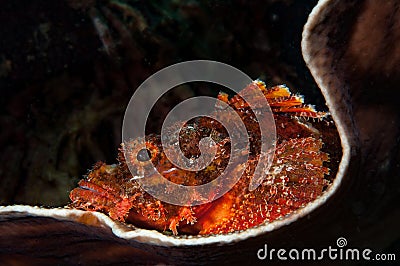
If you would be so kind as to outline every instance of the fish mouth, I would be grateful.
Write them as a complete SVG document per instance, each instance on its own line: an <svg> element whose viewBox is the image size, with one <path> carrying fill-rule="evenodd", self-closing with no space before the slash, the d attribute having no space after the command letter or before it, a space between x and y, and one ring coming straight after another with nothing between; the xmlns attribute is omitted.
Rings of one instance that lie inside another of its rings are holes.
<svg viewBox="0 0 400 266"><path fill-rule="evenodd" d="M70 195L70 199L74 202L80 202L85 201L89 202L93 204L109 204L113 202L119 202L119 197L112 191L107 190L99 185L85 180L81 180L78 184L79 186L71 191Z"/></svg>
<svg viewBox="0 0 400 266"><path fill-rule="evenodd" d="M85 191L89 191L98 194L106 194L107 191L98 185L95 184L88 181L81 180L78 184L80 186L76 189L81 189Z"/></svg>
<svg viewBox="0 0 400 266"><path fill-rule="evenodd" d="M94 192L94 193L98 193L100 192L92 187L87 186L83 185L84 186L79 186L79 190L80 189L87 191Z"/></svg>

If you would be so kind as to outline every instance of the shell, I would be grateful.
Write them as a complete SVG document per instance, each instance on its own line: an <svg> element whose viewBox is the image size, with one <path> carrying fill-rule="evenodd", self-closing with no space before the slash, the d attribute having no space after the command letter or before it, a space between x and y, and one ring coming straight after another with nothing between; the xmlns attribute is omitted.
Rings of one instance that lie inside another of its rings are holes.
<svg viewBox="0 0 400 266"><path fill-rule="evenodd" d="M400 15L396 1L389 1L379 6L373 0L353 1L323 0L314 8L304 29L302 44L304 58L323 94L330 112L339 132L342 146L343 154L335 180L323 196L287 218L241 232L224 235L201 237L177 237L164 235L156 231L139 229L114 221L100 213L66 209L44 208L18 205L0 207L1 218L0 226L2 250L7 239L12 240L10 244L20 246L19 240L25 239L26 235L18 234L18 227L14 228L8 226L20 224L21 220L36 224L43 220L49 219L62 229L62 224L74 224L60 233L66 236L71 232L80 232L82 239L89 239L88 235L98 234L98 241L92 241L92 247L109 250L113 247L122 252L124 246L128 250L135 249L133 261L141 256L156 262L179 263L200 263L210 261L238 262L248 260L240 256L247 254L254 258L257 250L267 243L272 246L293 246L308 243L330 245L340 234L352 232L339 226L341 219L355 219L354 224L367 229L366 224L358 221L351 208L340 211L346 205L343 199L351 199L351 194L368 181L376 183L377 178L372 174L367 174L370 169L375 170L376 176L386 178L389 170L398 169L392 162L399 156L397 152L400 121L395 101L389 97L397 90L392 85L399 84L400 52L386 43L400 43ZM386 221L389 228L396 232L393 215L375 215ZM398 197L389 193L389 198L383 199L377 207L398 201ZM309 242L314 234L325 235L319 242ZM372 23L365 21L370 17L372 10L379 10ZM378 238L372 247L384 243L392 242ZM377 24L379 29L369 32L369 23ZM99 257L112 261L112 256L101 255L99 251ZM391 26L385 23L387 16L392 18ZM363 243L361 237L351 243ZM366 179L361 178L359 172L366 173ZM378 95L375 99L367 98L375 93ZM392 239L398 239L398 233L393 233ZM372 235L367 231L363 237L367 238ZM359 195L366 197L368 190ZM387 54L388 58L379 58L383 54ZM32 231L27 234L36 235L37 231ZM392 177L389 182L399 182ZM374 151L374 158L367 155ZM384 169L378 168L385 161ZM383 104L376 99L387 100ZM98 243L106 243L106 249ZM358 52L366 50L373 52L369 53ZM50 239L59 236L49 235ZM39 231L41 226L34 226ZM346 21L342 17L350 17ZM375 230L383 230L379 226ZM385 123L388 119L391 123Z"/></svg>

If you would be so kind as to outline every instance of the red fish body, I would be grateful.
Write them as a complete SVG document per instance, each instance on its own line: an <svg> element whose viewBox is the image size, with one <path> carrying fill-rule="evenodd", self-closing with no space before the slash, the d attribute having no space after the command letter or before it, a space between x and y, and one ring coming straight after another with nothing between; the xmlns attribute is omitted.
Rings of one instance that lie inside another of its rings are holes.
<svg viewBox="0 0 400 266"><path fill-rule="evenodd" d="M79 186L70 192L71 206L76 208L102 212L119 221L133 224L139 227L164 231L169 229L175 234L181 233L190 234L221 234L249 228L265 222L270 222L287 215L319 197L330 183L327 177L329 170L325 165L329 160L328 154L323 151L322 133L316 129L308 118L323 119L326 113L316 111L312 106L304 104L301 96L292 95L286 86L267 88L262 81L255 81L243 89L242 93L249 93L253 90L261 90L270 105L275 119L277 139L276 148L272 165L258 189L250 191L249 184L258 161L260 149L260 132L253 111L241 97L237 95L229 99L227 94L220 93L218 99L225 102L237 112L248 130L250 142L250 149L247 164L238 164L233 171L239 171L241 167L246 167L239 181L222 197L212 202L195 206L179 206L163 202L147 193L133 177L126 163L139 166L143 163L139 155L141 152L135 140L122 144L118 158L119 163L115 165L108 165L98 162L85 178L79 182ZM218 177L228 164L232 146L226 131L221 125L208 118L200 118L185 124L180 132L180 148L187 157L199 155L198 142L205 137L211 137L215 143L217 152L212 163L202 170L196 172L183 170L176 167L169 161L163 151L160 136L152 135L146 136L146 145L151 162L163 177L179 185L194 186L208 183ZM173 191L164 191L173 195Z"/></svg>

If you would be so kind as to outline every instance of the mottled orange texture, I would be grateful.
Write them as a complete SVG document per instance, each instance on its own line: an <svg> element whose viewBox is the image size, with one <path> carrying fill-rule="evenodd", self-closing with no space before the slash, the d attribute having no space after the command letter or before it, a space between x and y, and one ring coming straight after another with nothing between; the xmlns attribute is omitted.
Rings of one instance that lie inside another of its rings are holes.
<svg viewBox="0 0 400 266"><path fill-rule="evenodd" d="M213 202L192 207L178 206L162 202L148 194L135 180L128 168L127 162L134 167L146 163L138 159L139 148L136 140L122 144L118 158L119 164L109 165L99 162L70 194L72 202L69 206L85 210L100 211L107 214L113 219L133 224L139 227L164 231L169 229L175 234L181 233L192 234L223 234L256 226L264 222L270 222L289 214L319 197L330 183L327 177L330 171L324 164L330 160L328 154L322 150L324 144L321 139L323 133L313 127L313 123L323 120L327 113L317 111L310 105L305 105L302 96L292 94L286 86L267 88L263 82L256 80L242 90L242 94L251 96L254 89L261 89L272 110L276 124L277 140L273 163L261 185L251 193L248 187L260 155L260 130L253 111L238 94L230 99L226 93L220 93L218 98L231 106L239 114L249 133L250 149L247 164L238 164L234 171L246 167L240 179L228 193ZM222 125L209 118L200 118L186 123L180 132L180 148L187 157L197 157L200 153L198 146L200 139L210 136L216 143L217 153L212 163L203 170L196 172L179 169L168 160L163 151L160 136L150 135L146 137L146 145L150 154L150 161L165 178L177 184L193 186L207 183L218 177L225 168L229 160L231 149L230 139ZM224 114L217 107L215 113ZM175 191L165 191L172 195ZM129 155L125 159L124 151Z"/></svg>

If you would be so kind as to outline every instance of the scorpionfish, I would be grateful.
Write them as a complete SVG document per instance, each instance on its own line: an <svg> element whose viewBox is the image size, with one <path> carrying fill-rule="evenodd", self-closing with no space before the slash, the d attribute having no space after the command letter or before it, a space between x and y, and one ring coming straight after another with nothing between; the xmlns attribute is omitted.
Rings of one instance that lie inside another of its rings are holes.
<svg viewBox="0 0 400 266"><path fill-rule="evenodd" d="M108 165L103 162L98 162L70 193L71 207L92 211L103 212L113 219L142 228L159 230L166 233L200 235L228 233L249 228L284 217L303 207L321 195L330 184L328 163L329 159L328 152L323 151L323 133L313 125L322 122L328 114L316 111L312 105L304 104L303 96L292 94L285 85L267 87L261 80L255 80L241 91L248 94L255 89L261 90L271 108L276 127L276 147L272 164L261 184L253 192L248 189L260 152L260 131L253 111L247 103L238 95L231 97L224 93L218 94L218 99L225 102L237 112L248 130L250 149L246 168L239 180L230 190L221 197L211 202L193 206L179 206L160 201L146 192L135 179L128 167L128 163L134 166L141 164L143 155L137 146L137 140L131 140L121 145L118 157L118 164ZM214 140L217 150L214 160L206 168L199 171L187 171L174 166L164 154L160 135L147 135L145 140L148 156L154 166L163 177L176 184L194 186L207 183L217 178L227 165L232 147L226 130L213 119L200 117L189 121L183 126L179 134L180 148L187 158L200 155L198 144L201 139L209 136Z"/></svg>

